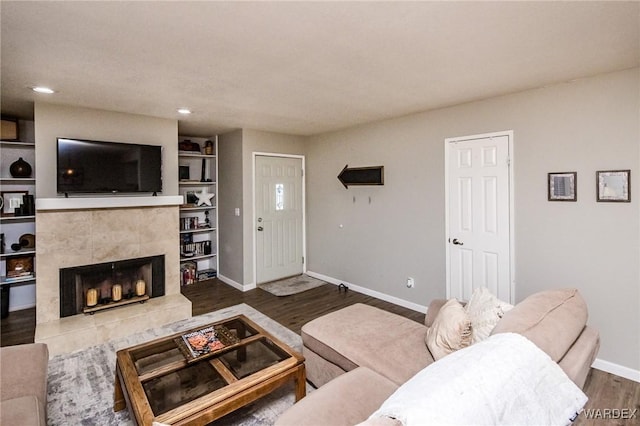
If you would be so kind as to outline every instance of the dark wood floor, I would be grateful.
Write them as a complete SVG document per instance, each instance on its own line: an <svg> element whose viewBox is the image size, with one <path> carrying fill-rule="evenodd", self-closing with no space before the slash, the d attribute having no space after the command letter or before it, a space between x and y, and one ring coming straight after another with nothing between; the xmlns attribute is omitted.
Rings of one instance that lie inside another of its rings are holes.
<svg viewBox="0 0 640 426"><path fill-rule="evenodd" d="M198 315L241 303L247 304L299 334L302 326L307 322L322 315L356 303L366 303L420 322L425 318L423 314L375 298L351 291L339 292L336 286L326 285L295 295L284 297L278 297L260 289L242 292L216 280L210 280L182 288L183 294L192 301L192 315ZM574 424L582 425L625 425L640 424L640 384L593 368L584 389L589 399L585 409L628 409L632 412L638 409L634 419L605 420L601 419L589 420L583 412ZM11 312L8 318L1 320L0 345L5 346L33 342L35 331L35 309L27 309L21 311Z"/></svg>

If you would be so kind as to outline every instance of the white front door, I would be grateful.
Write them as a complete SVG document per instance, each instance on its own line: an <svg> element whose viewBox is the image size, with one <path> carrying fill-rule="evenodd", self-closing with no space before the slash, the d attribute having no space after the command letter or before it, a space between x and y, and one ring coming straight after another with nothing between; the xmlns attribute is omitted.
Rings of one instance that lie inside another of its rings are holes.
<svg viewBox="0 0 640 426"><path fill-rule="evenodd" d="M475 288L486 287L501 300L512 302L511 258L510 179L510 140L512 133L504 133L446 140L447 166L447 273L447 296L461 300L468 300Z"/></svg>
<svg viewBox="0 0 640 426"><path fill-rule="evenodd" d="M256 155L255 160L255 197L256 221L255 225L256 239L256 280L258 284L303 273L303 174L302 157L288 157Z"/></svg>

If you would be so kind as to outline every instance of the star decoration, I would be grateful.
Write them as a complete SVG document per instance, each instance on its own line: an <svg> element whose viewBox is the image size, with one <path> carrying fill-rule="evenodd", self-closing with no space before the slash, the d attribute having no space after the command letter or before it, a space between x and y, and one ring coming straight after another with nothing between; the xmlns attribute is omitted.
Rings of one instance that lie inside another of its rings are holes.
<svg viewBox="0 0 640 426"><path fill-rule="evenodd" d="M203 189L202 192L194 194L196 195L198 199L196 205L197 206L201 206L205 205L208 206L212 206L212 202L211 200L215 195L216 194L207 193L205 189Z"/></svg>

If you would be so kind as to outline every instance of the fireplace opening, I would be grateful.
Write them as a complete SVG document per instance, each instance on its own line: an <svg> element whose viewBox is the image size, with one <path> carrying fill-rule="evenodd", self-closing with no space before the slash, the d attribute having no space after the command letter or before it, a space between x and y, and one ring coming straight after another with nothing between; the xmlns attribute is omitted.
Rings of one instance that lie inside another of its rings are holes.
<svg viewBox="0 0 640 426"><path fill-rule="evenodd" d="M83 313L92 314L101 310L113 308L133 303L143 303L150 298L163 296L165 291L165 274L164 255L156 256L66 268L60 269L60 318Z"/></svg>

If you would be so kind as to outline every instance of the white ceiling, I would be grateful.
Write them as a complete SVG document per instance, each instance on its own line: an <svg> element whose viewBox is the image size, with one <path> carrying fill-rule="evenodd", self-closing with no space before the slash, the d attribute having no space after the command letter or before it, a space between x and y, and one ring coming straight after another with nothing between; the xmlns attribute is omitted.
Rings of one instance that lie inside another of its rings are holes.
<svg viewBox="0 0 640 426"><path fill-rule="evenodd" d="M205 136L235 128L247 128L303 135L317 134L377 120L491 97L640 65L640 2L179 2L116 1L112 2L17 2L1 0L1 77L2 113L32 118L34 100L178 119L180 134ZM27 88L35 85L48 85L58 92L52 95L35 94ZM189 107L195 112L186 118L176 113L177 107Z"/></svg>

